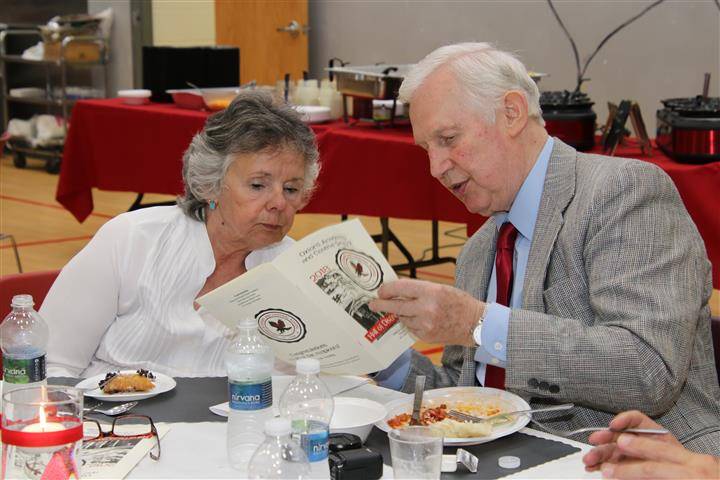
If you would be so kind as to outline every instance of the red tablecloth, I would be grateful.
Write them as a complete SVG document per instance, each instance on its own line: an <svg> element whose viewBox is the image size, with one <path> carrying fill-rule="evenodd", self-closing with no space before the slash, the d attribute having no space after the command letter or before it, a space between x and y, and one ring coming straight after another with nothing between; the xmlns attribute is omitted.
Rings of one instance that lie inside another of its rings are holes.
<svg viewBox="0 0 720 480"><path fill-rule="evenodd" d="M92 189L145 193L182 194L181 164L182 155L193 135L202 128L208 113L179 109L173 105L157 104L142 106L126 106L119 99L79 101L74 107L63 158L56 199L82 222L93 210ZM320 147L322 169L316 193L304 212L350 214L416 219L431 219L467 223L471 232L483 223L484 218L468 213L463 205L430 176L426 152L414 145L410 127L378 129L369 125L348 126L338 122L313 126ZM640 156L638 148L620 147L616 155L642 159L657 164L673 179L705 242L709 257L715 266L713 273L714 286L720 287L720 208L717 191L720 187L720 162L703 165L690 165L674 162L656 148L650 157Z"/></svg>
<svg viewBox="0 0 720 480"><path fill-rule="evenodd" d="M321 155L322 169L318 187L311 202L303 212L349 214L428 220L432 219L466 223L471 216L462 203L430 175L429 164L425 151L415 145L409 125L405 127L379 129L369 124L356 124L351 126L340 124L320 135L318 139Z"/></svg>
<svg viewBox="0 0 720 480"><path fill-rule="evenodd" d="M139 106L124 105L120 99L78 101L74 106L64 151L56 199L81 222L93 211L92 188L111 191L125 191L176 195L183 192L182 173L182 156L194 134L201 130L208 116L208 112L183 109L171 104L154 104ZM313 125L313 129L317 135L330 128L333 124Z"/></svg>

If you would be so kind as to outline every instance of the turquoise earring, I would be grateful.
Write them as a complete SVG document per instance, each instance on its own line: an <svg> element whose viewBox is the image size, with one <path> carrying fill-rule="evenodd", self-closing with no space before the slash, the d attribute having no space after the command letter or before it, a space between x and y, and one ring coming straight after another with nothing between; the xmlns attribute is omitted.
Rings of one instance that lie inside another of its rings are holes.
<svg viewBox="0 0 720 480"><path fill-rule="evenodd" d="M217 204L216 201L212 200L209 203L209 207L211 211L216 209Z"/></svg>

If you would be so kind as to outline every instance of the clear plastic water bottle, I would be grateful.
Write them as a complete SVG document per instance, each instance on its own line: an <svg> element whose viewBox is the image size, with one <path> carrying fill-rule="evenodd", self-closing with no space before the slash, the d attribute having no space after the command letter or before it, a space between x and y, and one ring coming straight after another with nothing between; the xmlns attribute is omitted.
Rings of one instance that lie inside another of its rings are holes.
<svg viewBox="0 0 720 480"><path fill-rule="evenodd" d="M271 349L264 341L258 332L256 319L246 318L238 321L238 331L228 348L226 355L226 364L228 376L229 410L227 433L227 445L229 461L233 468L246 472L252 454L264 440L263 430L266 420L272 417L272 388L271 377L274 359Z"/></svg>
<svg viewBox="0 0 720 480"><path fill-rule="evenodd" d="M291 437L292 429L290 420L283 417L269 419L265 424L266 439L258 448L251 459L248 473L249 479L307 479L310 472L310 466L304 451Z"/></svg>
<svg viewBox="0 0 720 480"><path fill-rule="evenodd" d="M33 307L34 303L31 295L14 295L11 304L12 310L5 318L0 327L0 345L3 356L3 392L7 392L24 387L46 384L46 362L45 358L49 332L47 324Z"/></svg>
<svg viewBox="0 0 720 480"><path fill-rule="evenodd" d="M279 405L281 415L290 418L293 430L293 437L301 446L307 455L311 466L310 478L319 479L325 479L330 478L328 458L329 424L334 410L334 401L328 388L318 376L321 368L317 359L302 359L297 361L296 366L297 375L287 388L281 397Z"/></svg>

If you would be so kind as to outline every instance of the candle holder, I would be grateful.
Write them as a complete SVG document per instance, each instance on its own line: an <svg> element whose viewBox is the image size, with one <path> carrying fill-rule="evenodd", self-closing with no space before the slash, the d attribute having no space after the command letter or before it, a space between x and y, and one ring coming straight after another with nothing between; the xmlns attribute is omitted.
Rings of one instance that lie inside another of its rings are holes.
<svg viewBox="0 0 720 480"><path fill-rule="evenodd" d="M80 478L80 462L78 457L83 439L83 391L70 387L45 385L14 390L3 395L1 428L2 432L2 479L14 478L65 480L71 478Z"/></svg>

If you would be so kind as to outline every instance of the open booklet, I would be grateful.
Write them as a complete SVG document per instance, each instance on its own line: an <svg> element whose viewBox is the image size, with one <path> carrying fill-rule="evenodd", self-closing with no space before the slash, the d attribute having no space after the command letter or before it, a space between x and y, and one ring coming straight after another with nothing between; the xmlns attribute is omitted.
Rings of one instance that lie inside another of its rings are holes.
<svg viewBox="0 0 720 480"><path fill-rule="evenodd" d="M292 363L301 358L317 358L323 372L335 374L360 375L385 369L415 341L395 315L371 311L368 305L383 282L398 278L358 219L321 229L299 241L272 261L258 266L200 298L196 301L229 327L235 328L239 319L250 316L257 320L259 332L266 337L276 356L284 361Z"/></svg>
<svg viewBox="0 0 720 480"><path fill-rule="evenodd" d="M93 479L124 479L134 467L154 448L156 440L154 438L134 437L122 438L110 436L83 442L81 456L82 460L81 473L82 478ZM169 430L169 425L162 423L155 423L159 438L162 439ZM146 428L137 427L145 432Z"/></svg>

